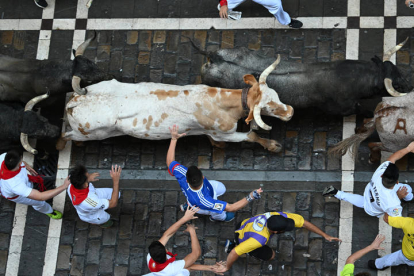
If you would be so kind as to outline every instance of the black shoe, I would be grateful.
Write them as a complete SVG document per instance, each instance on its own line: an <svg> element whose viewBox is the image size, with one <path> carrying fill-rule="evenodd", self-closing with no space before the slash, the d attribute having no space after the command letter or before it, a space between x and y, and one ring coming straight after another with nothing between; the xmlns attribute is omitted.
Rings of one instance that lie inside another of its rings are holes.
<svg viewBox="0 0 414 276"><path fill-rule="evenodd" d="M322 194L325 197L329 197L334 196L336 195L338 191L335 187L331 186L325 188Z"/></svg>
<svg viewBox="0 0 414 276"><path fill-rule="evenodd" d="M302 27L303 25L303 23L301 21L293 19L291 19L291 21L288 26L292 28L293 28L297 29Z"/></svg>
<svg viewBox="0 0 414 276"><path fill-rule="evenodd" d="M375 264L375 260L369 260L368 263L368 267L373 270L377 270L381 271L385 270L389 268L389 266L385 267L381 269L378 269Z"/></svg>
<svg viewBox="0 0 414 276"><path fill-rule="evenodd" d="M236 246L237 245L233 242L227 239L226 242L224 252L225 250L225 253L229 254Z"/></svg>
<svg viewBox="0 0 414 276"><path fill-rule="evenodd" d="M34 0L35 4L39 7L44 9L45 8L49 5L48 4L45 0Z"/></svg>

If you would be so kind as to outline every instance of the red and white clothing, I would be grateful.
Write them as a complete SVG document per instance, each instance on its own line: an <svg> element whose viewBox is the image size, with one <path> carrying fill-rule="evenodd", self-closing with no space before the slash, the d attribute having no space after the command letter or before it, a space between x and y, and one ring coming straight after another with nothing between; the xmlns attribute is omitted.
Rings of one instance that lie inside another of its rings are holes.
<svg viewBox="0 0 414 276"><path fill-rule="evenodd" d="M14 177L6 179L0 179L0 191L2 196L7 199L16 203L18 203L32 206L35 210L45 214L49 214L53 212L53 208L47 202L35 200L28 198L33 188L33 184L29 180L27 171L23 162L22 164L20 170ZM0 166L3 164L6 153L0 155Z"/></svg>
<svg viewBox="0 0 414 276"><path fill-rule="evenodd" d="M255 2L267 8L270 13L275 16L279 23L283 25L287 25L291 23L291 18L288 13L283 10L283 8L281 0L252 0ZM227 5L229 10L232 10L247 0L220 0L220 6L222 6Z"/></svg>
<svg viewBox="0 0 414 276"><path fill-rule="evenodd" d="M109 188L95 188L90 182L88 188L79 190L74 188L74 186L70 184L67 189L68 194L81 220L89 223L96 224L102 224L106 222L110 219L110 215L105 211L109 206L109 201L112 196L113 189Z"/></svg>
<svg viewBox="0 0 414 276"><path fill-rule="evenodd" d="M184 270L185 265L185 261L183 260L177 260L167 265L162 271L149 273L142 276L189 276L190 274L189 270L185 269ZM148 267L151 259L150 254L147 254L147 263ZM171 259L171 256L167 255L167 259Z"/></svg>

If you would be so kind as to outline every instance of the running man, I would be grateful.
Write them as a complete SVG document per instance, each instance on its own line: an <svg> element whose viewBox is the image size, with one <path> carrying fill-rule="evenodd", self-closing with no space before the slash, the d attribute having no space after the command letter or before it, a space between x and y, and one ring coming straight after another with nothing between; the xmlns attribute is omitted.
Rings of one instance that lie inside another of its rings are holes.
<svg viewBox="0 0 414 276"><path fill-rule="evenodd" d="M86 168L82 165L77 165L70 173L70 184L67 190L69 197L81 220L93 224L98 224L102 228L108 228L112 226L114 222L110 218L110 214L105 211L107 209L116 207L120 196L119 189L119 182L122 170L121 167L116 165L111 167L110 175L113 181L113 188L95 188L91 182L98 181L99 174L95 173L89 174Z"/></svg>
<svg viewBox="0 0 414 276"><path fill-rule="evenodd" d="M43 185L43 181L35 170L30 166L26 162L22 161L23 154L15 150L12 150L8 152L0 155L0 161L1 165L0 172L0 189L1 187L0 195L9 200L18 203L32 206L35 210L48 216L53 219L62 219L62 213L52 208L46 201L56 196L65 190L69 184L69 180L67 177L62 185L51 190L41 192L33 188L33 182L40 183Z"/></svg>
<svg viewBox="0 0 414 276"><path fill-rule="evenodd" d="M210 215L210 221L223 221L228 222L233 220L235 216L235 212L243 208L250 202L256 199L260 199L260 195L262 192L262 188L253 191L244 198L232 204L216 199L225 193L226 189L223 183L212 180L210 181L205 178L200 170L195 165L187 168L175 161L175 150L177 143L177 139L181 138L186 133L178 134L178 126L173 124L173 128L169 128L172 136L166 159L169 173L177 179L183 192L187 199L187 203L182 204L180 207L181 211L185 211L188 206L196 206L200 208L197 214Z"/></svg>
<svg viewBox="0 0 414 276"><path fill-rule="evenodd" d="M269 241L274 234L280 234L285 232L294 230L294 228L304 228L323 237L328 241L341 241L340 239L330 236L314 225L306 220L300 215L291 213L277 212L267 212L244 220L236 225L235 236L234 243L227 239L225 247L225 252L229 254L227 258L226 266L222 269L219 269L215 272L223 273L229 270L240 255L247 254L263 261L269 261L275 258L276 255L274 250L267 245Z"/></svg>
<svg viewBox="0 0 414 276"><path fill-rule="evenodd" d="M334 196L338 199L347 201L359 208L363 208L368 215L379 217L386 213L393 217L401 216L402 211L401 200L410 201L413 199L413 195L411 186L406 184L401 184L398 182L399 176L399 170L395 163L409 153L414 151L414 141L407 146L407 147L396 152L389 157L388 160L380 165L373 175L371 180L365 189L363 196L355 194L343 192L338 190L332 186L326 188L323 192L323 196Z"/></svg>

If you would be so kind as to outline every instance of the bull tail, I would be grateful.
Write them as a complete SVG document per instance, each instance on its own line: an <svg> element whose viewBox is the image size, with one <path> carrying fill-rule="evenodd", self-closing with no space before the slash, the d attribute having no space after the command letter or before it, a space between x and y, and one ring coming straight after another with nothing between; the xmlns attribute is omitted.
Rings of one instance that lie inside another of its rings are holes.
<svg viewBox="0 0 414 276"><path fill-rule="evenodd" d="M369 137L375 130L375 117L364 123L363 130L361 133L354 134L350 137L340 142L328 151L328 154L334 156L345 155L348 150L350 150L353 157L357 158L358 153L358 149L362 141L363 141Z"/></svg>

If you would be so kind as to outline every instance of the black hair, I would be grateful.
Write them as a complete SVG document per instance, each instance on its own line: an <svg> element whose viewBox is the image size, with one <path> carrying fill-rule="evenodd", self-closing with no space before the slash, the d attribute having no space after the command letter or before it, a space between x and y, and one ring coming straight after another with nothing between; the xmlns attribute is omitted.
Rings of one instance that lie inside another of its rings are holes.
<svg viewBox="0 0 414 276"><path fill-rule="evenodd" d="M201 171L196 166L192 166L187 169L186 177L188 182L192 188L196 188L200 187L203 181L203 175Z"/></svg>
<svg viewBox="0 0 414 276"><path fill-rule="evenodd" d="M390 163L384 172L382 178L382 184L387 188L393 188L393 186L397 183L399 176L399 170L397 166L393 163Z"/></svg>
<svg viewBox="0 0 414 276"><path fill-rule="evenodd" d="M295 225L294 220L289 218L286 218L281 215L274 215L267 219L267 226L269 230L273 231L282 232L287 231L291 231L294 229Z"/></svg>
<svg viewBox="0 0 414 276"><path fill-rule="evenodd" d="M87 182L87 175L86 177L87 169L82 165L76 165L69 174L70 183L77 189L83 189L83 185Z"/></svg>
<svg viewBox="0 0 414 276"><path fill-rule="evenodd" d="M166 249L165 247L161 242L157 241L153 241L148 248L149 249L149 253L152 259L156 262L161 264L166 262L167 260L166 253Z"/></svg>
<svg viewBox="0 0 414 276"><path fill-rule="evenodd" d="M11 150L7 152L7 153L4 160L6 168L9 170L14 170L21 162L22 156L23 156L22 152L15 150Z"/></svg>

